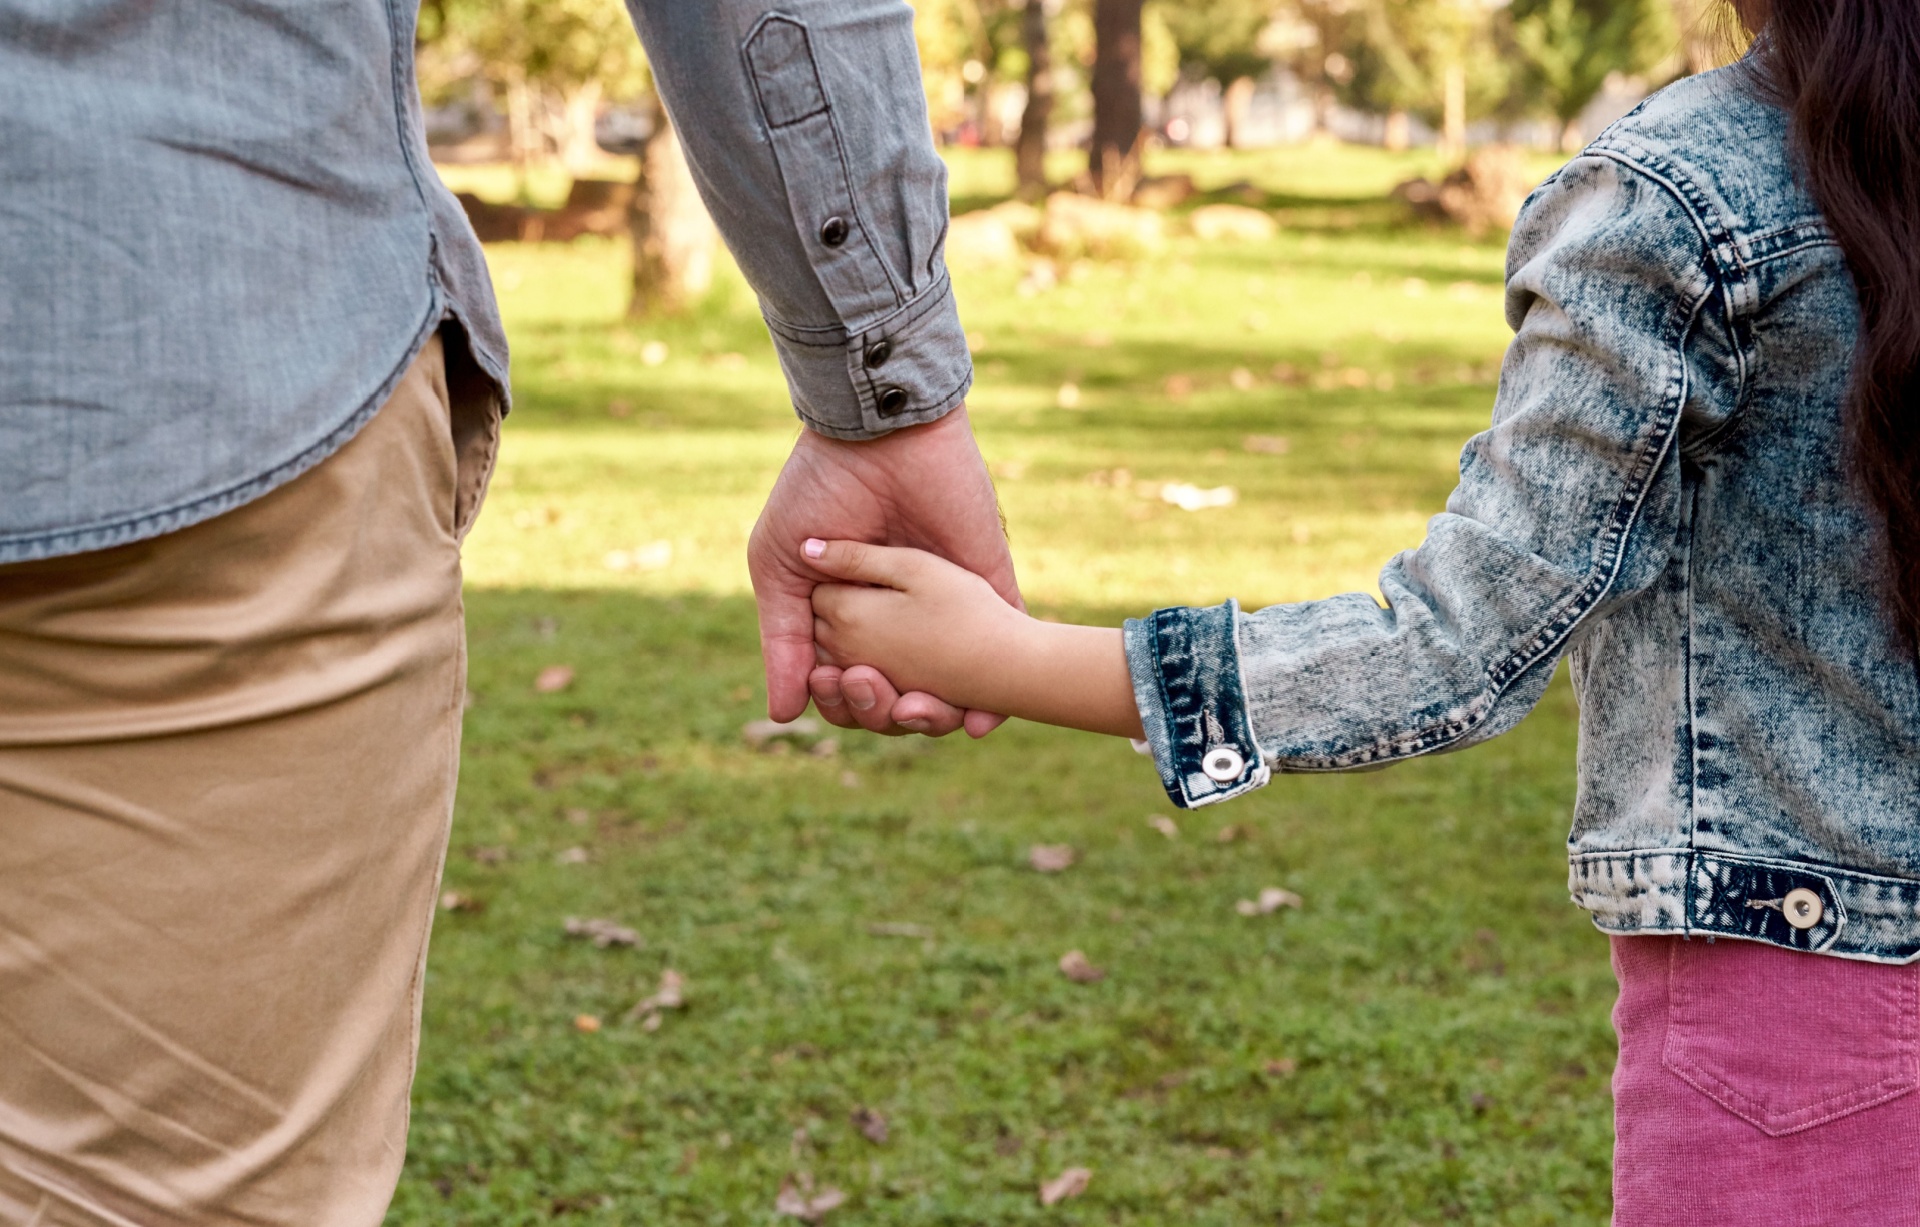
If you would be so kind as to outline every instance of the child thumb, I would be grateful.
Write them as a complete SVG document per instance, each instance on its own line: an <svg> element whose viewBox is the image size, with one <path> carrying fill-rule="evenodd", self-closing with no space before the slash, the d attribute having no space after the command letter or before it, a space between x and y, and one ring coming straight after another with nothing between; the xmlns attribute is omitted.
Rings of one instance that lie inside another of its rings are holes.
<svg viewBox="0 0 1920 1227"><path fill-rule="evenodd" d="M903 588L910 568L913 550L875 545L855 541L808 538L801 549L806 561L813 569L836 579L885 587Z"/></svg>

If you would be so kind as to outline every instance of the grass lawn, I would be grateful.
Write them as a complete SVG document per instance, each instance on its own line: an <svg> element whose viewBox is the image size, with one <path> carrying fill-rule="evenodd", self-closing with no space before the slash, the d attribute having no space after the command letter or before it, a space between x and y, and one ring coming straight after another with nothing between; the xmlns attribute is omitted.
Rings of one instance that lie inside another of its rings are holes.
<svg viewBox="0 0 1920 1227"><path fill-rule="evenodd" d="M729 279L697 316L652 326L621 323L625 251L611 243L490 250L516 353L517 402L491 504L468 548L473 703L447 886L468 901L436 924L409 1160L392 1223L770 1224L789 1174L845 1191L827 1224L1604 1223L1609 1165L1610 978L1604 941L1566 901L1563 838L1573 791L1574 702L1562 683L1519 730L1490 746L1366 775L1288 778L1227 807L1180 814L1124 743L1018 725L978 744L839 737L836 751L755 752L739 729L765 711L742 546L795 428L770 348L744 287ZM1000 486L1027 594L1043 613L1109 622L1162 605L1239 597L1250 606L1370 588L1382 560L1415 542L1451 486L1460 441L1485 422L1502 344L1499 244L1401 224L1383 193L1417 163L1372 151L1307 149L1259 156L1167 159L1209 187L1250 179L1290 224L1272 243L1175 246L1135 265L1075 265L1042 290L1014 271L955 270L979 371L971 412ZM1008 187L1005 164L983 153L955 162L956 201L983 204ZM607 917L639 932L640 946L600 949L563 933L567 917ZM1156 497L1172 481L1237 489L1236 507L1187 513ZM685 976L685 1007L627 1019L669 968ZM1070 1166L1093 1171L1084 1195L1043 1209L1035 1190ZM1273 885L1299 893L1303 907L1247 918L1234 905ZM1073 845L1078 863L1047 876L1027 865L1035 843ZM1107 974L1076 984L1056 966L1074 948ZM554 664L575 670L569 687L542 694L533 679ZM883 1143L856 1127L859 1108L885 1116Z"/></svg>

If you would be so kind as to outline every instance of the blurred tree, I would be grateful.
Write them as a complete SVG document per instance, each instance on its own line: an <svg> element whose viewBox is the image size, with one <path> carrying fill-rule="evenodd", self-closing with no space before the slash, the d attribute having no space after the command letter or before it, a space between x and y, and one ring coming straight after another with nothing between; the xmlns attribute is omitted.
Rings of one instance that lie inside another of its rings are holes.
<svg viewBox="0 0 1920 1227"><path fill-rule="evenodd" d="M1093 0L1095 41L1092 80L1094 122L1089 154L1089 173L1096 190L1106 199L1127 200L1140 177L1143 138L1142 77L1142 34L1143 0Z"/></svg>
<svg viewBox="0 0 1920 1227"><path fill-rule="evenodd" d="M639 168L628 209L628 226L632 240L632 271L628 318L644 318L681 312L701 298L711 286L719 236L700 198L674 129L656 106L658 119L640 154Z"/></svg>
<svg viewBox="0 0 1920 1227"><path fill-rule="evenodd" d="M558 156L576 175L591 166L598 152L593 127L602 101L643 98L651 88L645 60L621 0L434 0L422 9L417 54L422 89L430 99L478 79L486 83L504 107L512 157L522 166L547 152Z"/></svg>
<svg viewBox="0 0 1920 1227"><path fill-rule="evenodd" d="M606 185L579 183L601 157L594 131L600 105L606 101L640 102L649 107L655 120L640 152L638 174L627 197L628 226L633 238L631 316L678 312L704 293L711 282L717 235L698 197L675 135L653 92L650 71L621 0L429 0L422 8L416 57L423 93L430 99L453 95L480 82L502 105L508 124L510 154L524 177L528 162L556 155L577 179L568 204L573 209L585 186L606 197Z"/></svg>
<svg viewBox="0 0 1920 1227"><path fill-rule="evenodd" d="M1366 0L1358 21L1348 30L1350 50L1335 51L1350 73L1340 92L1361 108L1387 115L1389 137L1407 114L1416 115L1439 131L1441 152L1452 158L1464 154L1466 125L1473 116L1491 113L1506 96L1509 72L1496 43L1495 0Z"/></svg>
<svg viewBox="0 0 1920 1227"><path fill-rule="evenodd" d="M1632 77L1646 74L1672 55L1681 38L1672 0L1511 0L1512 37L1522 59L1519 85L1524 96L1560 124L1560 150L1573 154L1585 141L1578 119L1614 72Z"/></svg>
<svg viewBox="0 0 1920 1227"><path fill-rule="evenodd" d="M993 107L997 86L1025 71L1022 37L1023 6L1019 0L909 0L916 13L915 28L932 125L939 134L958 134L970 142L1001 144L1006 138Z"/></svg>
<svg viewBox="0 0 1920 1227"><path fill-rule="evenodd" d="M1027 61L1025 72L1026 97L1016 149L1016 174L1019 194L1024 198L1034 199L1045 195L1047 190L1045 163L1050 122L1054 104L1055 74L1049 28L1050 8L1058 10L1057 0L1025 0L1021 16L1021 42Z"/></svg>
<svg viewBox="0 0 1920 1227"><path fill-rule="evenodd" d="M1192 0L1157 5L1155 11L1163 17L1176 46L1180 64L1186 70L1217 81L1224 87L1225 139L1227 146L1236 148L1243 132L1256 78L1272 66L1272 60L1264 51L1261 35L1275 17L1275 0Z"/></svg>

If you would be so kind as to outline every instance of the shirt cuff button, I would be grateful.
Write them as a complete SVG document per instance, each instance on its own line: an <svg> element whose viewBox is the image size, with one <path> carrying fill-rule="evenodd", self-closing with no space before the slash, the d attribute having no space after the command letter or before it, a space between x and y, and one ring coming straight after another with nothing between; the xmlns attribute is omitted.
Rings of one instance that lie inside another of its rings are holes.
<svg viewBox="0 0 1920 1227"><path fill-rule="evenodd" d="M879 389L877 405L878 411L882 416L890 417L899 415L907 409L909 399L907 391L899 386L889 385Z"/></svg>
<svg viewBox="0 0 1920 1227"><path fill-rule="evenodd" d="M1207 777L1217 783L1227 783L1237 780L1245 769L1245 760L1237 750L1229 746L1217 746L1207 751L1202 760L1202 770Z"/></svg>
<svg viewBox="0 0 1920 1227"><path fill-rule="evenodd" d="M877 369L885 364L892 355L892 347L889 341L883 339L876 342L867 348L863 357L865 366L869 369Z"/></svg>

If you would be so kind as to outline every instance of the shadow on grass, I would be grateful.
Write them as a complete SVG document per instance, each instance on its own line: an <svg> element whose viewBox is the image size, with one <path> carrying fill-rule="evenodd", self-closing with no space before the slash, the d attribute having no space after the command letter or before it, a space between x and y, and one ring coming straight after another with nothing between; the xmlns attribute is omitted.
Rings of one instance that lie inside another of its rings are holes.
<svg viewBox="0 0 1920 1227"><path fill-rule="evenodd" d="M848 1221L902 1225L1042 1222L1035 1188L1067 1165L1093 1168L1091 1189L1044 1221L1125 1224L1382 1223L1455 1217L1481 1223L1603 1223L1607 1180L1608 977L1603 944L1565 903L1563 851L1574 712L1562 686L1518 732L1485 748L1367 776L1290 778L1227 808L1176 815L1125 743L1016 725L979 744L850 738L759 753L738 732L761 712L752 613L746 600L591 592L470 592L474 702L447 885L468 901L437 924L408 1168L392 1223L737 1223L767 1221L782 1180L796 1170L849 1193ZM650 1030L626 1014L669 967L687 977L686 1004ZM639 931L639 947L599 949L563 935L566 916L607 916ZM1233 904L1272 884L1300 892L1303 909L1248 919ZM1079 863L1052 877L1026 867L1028 846L1069 842ZM1096 984L1068 982L1054 965L1073 948L1107 972ZM532 678L553 663L576 669L567 690L536 694ZM884 1114L891 1136L876 1144L854 1127L856 1107ZM1176 819L1175 839L1146 824L1150 813Z"/></svg>

